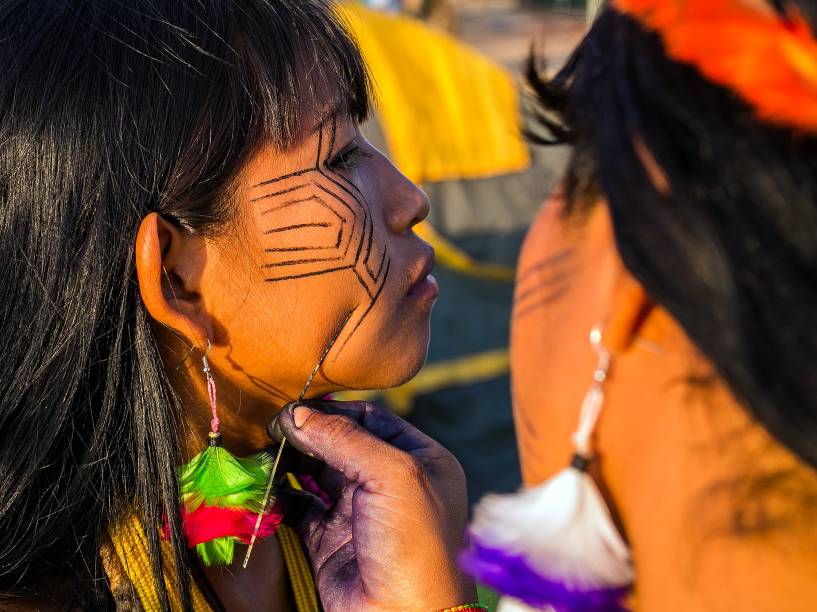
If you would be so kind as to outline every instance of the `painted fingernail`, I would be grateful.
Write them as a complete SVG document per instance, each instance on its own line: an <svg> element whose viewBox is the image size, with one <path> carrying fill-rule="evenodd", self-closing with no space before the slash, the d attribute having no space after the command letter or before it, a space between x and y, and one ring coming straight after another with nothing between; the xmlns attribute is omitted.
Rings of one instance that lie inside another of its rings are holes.
<svg viewBox="0 0 817 612"><path fill-rule="evenodd" d="M299 405L293 408L293 421L296 427L300 429L305 423L309 418L314 411L311 409L303 405Z"/></svg>

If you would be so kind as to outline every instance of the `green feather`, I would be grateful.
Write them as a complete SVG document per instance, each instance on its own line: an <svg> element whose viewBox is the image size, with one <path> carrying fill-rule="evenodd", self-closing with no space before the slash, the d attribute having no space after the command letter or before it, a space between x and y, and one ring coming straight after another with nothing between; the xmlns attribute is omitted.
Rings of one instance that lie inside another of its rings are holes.
<svg viewBox="0 0 817 612"><path fill-rule="evenodd" d="M234 555L234 550L236 539L228 536L214 539L208 542L196 545L196 550L203 563L207 566L220 565L228 565L232 563Z"/></svg>
<svg viewBox="0 0 817 612"><path fill-rule="evenodd" d="M224 448L216 446L209 446L180 468L178 474L181 500L187 510L192 512L203 503L211 506L240 508L256 512L262 511L263 500L273 460L267 453L261 453L245 458L237 458Z"/></svg>

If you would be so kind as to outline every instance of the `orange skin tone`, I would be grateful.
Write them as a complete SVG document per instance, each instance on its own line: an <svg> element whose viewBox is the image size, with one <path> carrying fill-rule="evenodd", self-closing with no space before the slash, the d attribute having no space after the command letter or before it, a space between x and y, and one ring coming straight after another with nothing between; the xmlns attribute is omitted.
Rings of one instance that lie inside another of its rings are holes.
<svg viewBox="0 0 817 612"><path fill-rule="evenodd" d="M388 387L407 381L420 369L426 357L433 290L419 296L407 294L434 253L411 229L429 213L427 197L364 139L353 122L338 115L335 152L353 142L366 153L355 168L337 169L338 175L361 190L371 210L373 251L379 255L388 250L392 265L378 300L353 336L346 333L373 301L351 270L269 283L270 269L262 267L271 260L265 249L282 242L278 234L264 234L268 228L300 225L319 214L290 205L275 213L274 220L263 212L286 201L287 194L253 201L259 194L257 184L315 165L320 139L326 149L330 116L307 123L297 145L283 153L268 145L258 150L237 178L234 193L235 215L217 238L205 238L185 233L153 212L142 221L135 247L137 271L142 299L152 319L168 371L187 411L183 416L191 436L181 442L188 458L203 450L211 419L200 361L209 339L213 346L208 356L217 385L224 446L235 454L246 455L271 445L265 427L284 404L297 398L319 357L351 311L352 317L312 383L307 399L343 389ZM239 545L233 568L206 568L207 577L224 604L232 610L290 609L281 552L276 537L257 543L248 570L238 568L244 554ZM306 227L298 231L305 244L321 243L323 227Z"/></svg>
<svg viewBox="0 0 817 612"><path fill-rule="evenodd" d="M604 345L612 352L612 368L605 386L606 398L595 441L599 457L596 474L632 548L638 582L630 603L635 610L651 612L761 610L812 611L817 600L817 559L813 553L817 538L806 507L814 502L817 486L816 476L753 422L671 316L652 301L624 267L616 250L607 205L599 201L585 219L564 217L562 197L557 193L544 205L527 238L520 259L511 348L514 410L524 483L537 485L565 467L571 454L570 436L577 426L580 403L589 386L596 359L587 337L594 324L602 324Z"/></svg>

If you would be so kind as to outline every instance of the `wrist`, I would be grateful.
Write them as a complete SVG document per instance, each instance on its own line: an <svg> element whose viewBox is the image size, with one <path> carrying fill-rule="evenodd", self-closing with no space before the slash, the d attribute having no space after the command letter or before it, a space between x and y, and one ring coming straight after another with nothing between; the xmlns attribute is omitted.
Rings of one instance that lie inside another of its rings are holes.
<svg viewBox="0 0 817 612"><path fill-rule="evenodd" d="M440 576L438 576L437 590L435 596L429 598L426 603L433 605L436 604L433 609L438 610L450 610L466 603L474 602L478 602L478 597L476 584L472 577L465 574L457 567L447 580Z"/></svg>
<svg viewBox="0 0 817 612"><path fill-rule="evenodd" d="M478 603L478 597L475 582L468 576L462 575L458 585L459 588L451 592L456 594L448 600L447 607L436 609L440 612L486 612L487 608Z"/></svg>

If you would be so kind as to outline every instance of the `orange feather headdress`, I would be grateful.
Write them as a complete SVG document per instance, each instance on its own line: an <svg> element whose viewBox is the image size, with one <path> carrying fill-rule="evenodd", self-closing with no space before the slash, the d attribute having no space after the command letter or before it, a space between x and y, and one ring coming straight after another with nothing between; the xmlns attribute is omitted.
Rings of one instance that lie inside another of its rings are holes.
<svg viewBox="0 0 817 612"><path fill-rule="evenodd" d="M611 0L615 9L630 16L662 37L668 56L676 61L693 66L708 80L734 91L752 106L760 119L776 124L810 132L817 132L817 43L811 30L799 11L792 7L783 15L761 0Z"/></svg>

